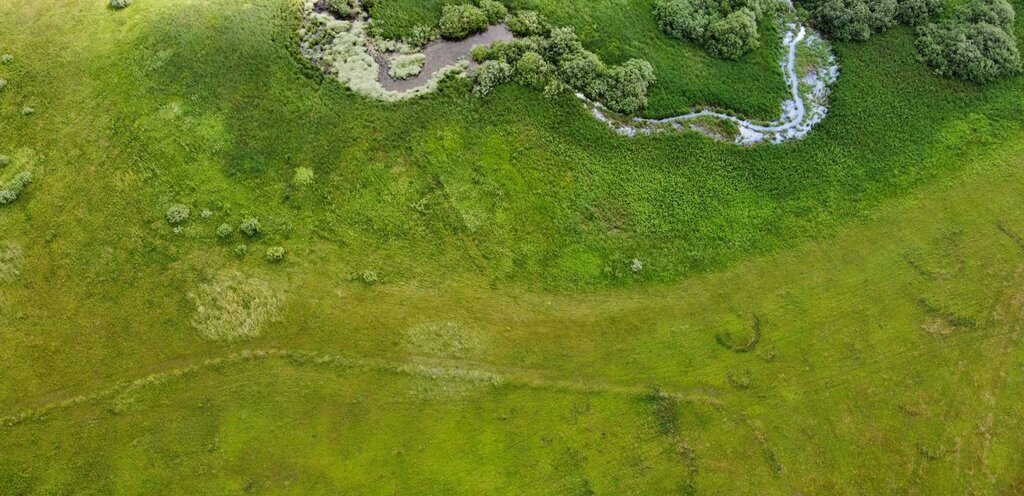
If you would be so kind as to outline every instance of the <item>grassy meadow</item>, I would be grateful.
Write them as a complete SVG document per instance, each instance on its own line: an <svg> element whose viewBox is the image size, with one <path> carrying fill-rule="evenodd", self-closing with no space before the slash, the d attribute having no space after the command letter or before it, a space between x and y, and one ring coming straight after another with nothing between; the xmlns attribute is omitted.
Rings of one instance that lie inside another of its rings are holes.
<svg viewBox="0 0 1024 496"><path fill-rule="evenodd" d="M979 87L940 79L917 61L911 33L900 27L864 43L835 44L842 69L828 117L803 142L740 148L690 133L623 139L595 120L569 95L552 98L512 84L475 99L465 81L450 82L436 95L395 106L358 98L305 63L297 51L298 8L292 0L136 0L127 10L111 11L102 0L7 1L0 5L0 52L14 56L0 71L8 86L0 92L0 185L25 169L35 178L15 202L0 208L0 494L682 494L1024 494L1024 401L1024 208L1024 77ZM612 62L639 55L652 61L660 78L647 113L668 114L702 103L770 117L784 94L772 33L762 33L763 47L740 62L721 62L658 32L647 2L515 0L579 30L587 47ZM393 36L437 15L440 3L377 0L373 14ZM170 226L165 213L176 203L190 208L186 223ZM259 218L262 234L249 238L236 228L247 218ZM284 261L269 264L263 253L275 245L287 249ZM314 170L309 186L293 181L298 166ZM217 334L228 327L250 329L249 336Z"/></svg>

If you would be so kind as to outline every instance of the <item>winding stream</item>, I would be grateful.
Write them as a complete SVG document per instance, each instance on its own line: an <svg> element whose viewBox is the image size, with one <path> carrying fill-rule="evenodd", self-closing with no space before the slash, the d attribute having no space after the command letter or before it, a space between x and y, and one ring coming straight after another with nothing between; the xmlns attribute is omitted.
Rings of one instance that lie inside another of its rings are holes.
<svg viewBox="0 0 1024 496"><path fill-rule="evenodd" d="M394 47L395 43L372 38L366 31L371 19L366 13L354 20L339 20L317 9L315 0L307 0L302 35L302 51L311 61L336 78L354 92L370 98L395 102L426 94L434 90L441 79L451 73L467 74L477 66L469 58L470 49L477 44L489 45L495 42L514 39L506 25L498 25L460 41L437 40L417 51L405 46ZM684 114L660 119L623 116L580 93L575 94L592 116L622 136L634 136L662 132L697 131L718 140L743 145L784 142L803 138L827 115L830 86L838 79L839 69L829 44L820 35L797 20L790 4L788 13L777 18L783 32L782 41L784 52L780 65L790 96L781 103L781 117L771 122L760 121L713 108L700 108ZM406 80L396 80L389 75L386 67L396 54L422 53L426 58L422 72ZM390 45L390 52L378 48Z"/></svg>

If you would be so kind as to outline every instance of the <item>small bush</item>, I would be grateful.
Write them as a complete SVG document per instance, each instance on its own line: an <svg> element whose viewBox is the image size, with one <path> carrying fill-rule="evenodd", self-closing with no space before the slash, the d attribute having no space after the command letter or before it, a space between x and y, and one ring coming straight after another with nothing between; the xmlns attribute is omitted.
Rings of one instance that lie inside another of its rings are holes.
<svg viewBox="0 0 1024 496"><path fill-rule="evenodd" d="M5 53L1 56L0 57L0 62L2 62L2 64L7 65L13 63L14 59L13 55Z"/></svg>
<svg viewBox="0 0 1024 496"><path fill-rule="evenodd" d="M508 11L504 4L496 0L480 0L479 5L481 9L485 14L490 24L498 24L504 21L508 14Z"/></svg>
<svg viewBox="0 0 1024 496"><path fill-rule="evenodd" d="M2 92L6 88L8 83L7 82L5 79L0 78L0 92Z"/></svg>
<svg viewBox="0 0 1024 496"><path fill-rule="evenodd" d="M205 209L201 211L200 215L202 219L209 219L213 216L213 212L207 209Z"/></svg>
<svg viewBox="0 0 1024 496"><path fill-rule="evenodd" d="M10 180L0 191L0 205L6 205L14 202L20 195L27 186L31 183L33 178L31 172L23 171Z"/></svg>
<svg viewBox="0 0 1024 496"><path fill-rule="evenodd" d="M410 34L404 38L405 43L413 47L420 48L438 37L436 29L426 25L420 24L413 27Z"/></svg>
<svg viewBox="0 0 1024 496"><path fill-rule="evenodd" d="M393 78L399 80L408 79L417 76L422 72L426 59L425 55L420 53L397 55L390 60L389 75Z"/></svg>
<svg viewBox="0 0 1024 496"><path fill-rule="evenodd" d="M36 110L32 107L28 106L24 106L21 111L22 115L25 116L29 116L34 114Z"/></svg>
<svg viewBox="0 0 1024 496"><path fill-rule="evenodd" d="M550 71L549 65L539 53L533 51L529 51L519 58L514 67L514 73L516 81L526 86L537 88L543 88L546 84Z"/></svg>
<svg viewBox="0 0 1024 496"><path fill-rule="evenodd" d="M167 222L172 225L180 225L187 221L190 215L190 210L187 206L180 204L173 204L168 209L165 215Z"/></svg>
<svg viewBox="0 0 1024 496"><path fill-rule="evenodd" d="M247 254L248 248L246 244L240 244L235 246L233 250L234 255L239 258L244 258Z"/></svg>
<svg viewBox="0 0 1024 496"><path fill-rule="evenodd" d="M10 164L10 159L8 156L4 155L0 155L0 167L5 167Z"/></svg>
<svg viewBox="0 0 1024 496"><path fill-rule="evenodd" d="M234 233L234 228L230 224L224 223L219 226L216 231L217 236L222 239L225 239L229 237Z"/></svg>
<svg viewBox="0 0 1024 496"><path fill-rule="evenodd" d="M326 2L327 10L339 18L343 19L352 17L358 7L350 0L327 0Z"/></svg>
<svg viewBox="0 0 1024 496"><path fill-rule="evenodd" d="M131 0L109 0L109 6L114 9L122 9L127 7L131 4Z"/></svg>
<svg viewBox="0 0 1024 496"><path fill-rule="evenodd" d="M518 37L539 36L545 36L549 34L552 29L544 17L536 11L526 10L522 10L508 17L507 24L510 30Z"/></svg>
<svg viewBox="0 0 1024 496"><path fill-rule="evenodd" d="M367 270L362 273L361 276L362 281L367 284L374 284L379 282L379 278L376 272Z"/></svg>
<svg viewBox="0 0 1024 496"><path fill-rule="evenodd" d="M439 23L439 27L441 36L448 39L457 40L464 39L470 34L482 31L486 29L488 25L488 20L484 11L477 7L470 5L445 5L442 12L442 16Z"/></svg>
<svg viewBox="0 0 1024 496"><path fill-rule="evenodd" d="M511 65L503 61L490 61L478 69L475 75L475 83L473 91L476 96L484 96L490 93L496 87L510 81L513 73L513 69Z"/></svg>
<svg viewBox="0 0 1024 496"><path fill-rule="evenodd" d="M315 174L312 169L305 167L299 167L294 170L292 181L293 186L302 187L308 186L314 182Z"/></svg>
<svg viewBox="0 0 1024 496"><path fill-rule="evenodd" d="M279 262L283 260L285 256L285 248L278 246L268 248L265 254L265 257L268 262L275 263Z"/></svg>
<svg viewBox="0 0 1024 496"><path fill-rule="evenodd" d="M478 63L482 63L488 59L491 53L490 47L486 45L482 45L478 44L473 46L470 52L471 57L474 61Z"/></svg>
<svg viewBox="0 0 1024 496"><path fill-rule="evenodd" d="M242 221L239 227L239 231L249 237L256 237L262 233L262 229L258 218L251 217Z"/></svg>
<svg viewBox="0 0 1024 496"><path fill-rule="evenodd" d="M605 104L611 109L621 113L629 114L637 112L647 104L647 93L650 86L654 84L656 80L653 68L648 61L637 59L632 59L621 65L610 68L606 80L604 92L601 96Z"/></svg>

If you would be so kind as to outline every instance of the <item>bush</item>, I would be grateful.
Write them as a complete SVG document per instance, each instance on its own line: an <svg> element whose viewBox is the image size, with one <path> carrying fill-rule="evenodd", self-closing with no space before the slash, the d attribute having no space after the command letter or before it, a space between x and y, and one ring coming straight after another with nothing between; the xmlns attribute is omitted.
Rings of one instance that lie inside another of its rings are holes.
<svg viewBox="0 0 1024 496"><path fill-rule="evenodd" d="M0 92L2 92L7 86L7 81L4 79L0 78Z"/></svg>
<svg viewBox="0 0 1024 496"><path fill-rule="evenodd" d="M326 0L327 9L338 18L350 18L357 10L358 6L353 4L352 0Z"/></svg>
<svg viewBox="0 0 1024 496"><path fill-rule="evenodd" d="M647 93L650 86L654 84L656 80L653 68L649 62L638 59L632 59L621 65L609 69L602 98L607 107L617 112L629 114L637 112L647 104Z"/></svg>
<svg viewBox="0 0 1024 496"><path fill-rule="evenodd" d="M8 156L4 155L0 155L0 167L5 167L10 164L10 159Z"/></svg>
<svg viewBox="0 0 1024 496"><path fill-rule="evenodd" d="M483 65L476 71L473 91L476 96L484 96L490 93L496 87L510 81L513 73L513 69L511 65L503 61L490 61Z"/></svg>
<svg viewBox="0 0 1024 496"><path fill-rule="evenodd" d="M390 60L389 74L392 78L400 80L408 79L417 76L422 72L426 59L425 55L420 53L397 55Z"/></svg>
<svg viewBox="0 0 1024 496"><path fill-rule="evenodd" d="M426 25L420 24L413 27L410 34L404 38L405 43L413 47L418 48L425 45L436 38L437 38L438 34L435 29Z"/></svg>
<svg viewBox="0 0 1024 496"><path fill-rule="evenodd" d="M122 9L127 7L131 4L131 0L109 0L109 6L114 9Z"/></svg>
<svg viewBox="0 0 1024 496"><path fill-rule="evenodd" d="M30 116L34 114L35 113L35 109L33 107L29 106L24 106L21 111L22 115L25 116Z"/></svg>
<svg viewBox="0 0 1024 496"><path fill-rule="evenodd" d="M919 26L925 23L932 17L936 15L942 11L943 4L941 0L899 0L896 18L900 23L910 26Z"/></svg>
<svg viewBox="0 0 1024 496"><path fill-rule="evenodd" d="M439 25L441 36L448 39L456 40L465 39L469 34L482 31L488 27L488 20L484 11L477 7L470 5L447 5L443 7L441 19Z"/></svg>
<svg viewBox="0 0 1024 496"><path fill-rule="evenodd" d="M28 185L32 182L32 174L27 171L23 171L10 180L3 189L0 189L0 205L6 205L14 202Z"/></svg>
<svg viewBox="0 0 1024 496"><path fill-rule="evenodd" d="M507 24L510 30L518 37L539 36L547 36L551 30L550 26L542 15L535 11L527 10L522 10L508 17Z"/></svg>
<svg viewBox="0 0 1024 496"><path fill-rule="evenodd" d="M470 52L471 57L474 61L478 63L482 63L488 59L491 54L490 46L478 44L473 46Z"/></svg>
<svg viewBox="0 0 1024 496"><path fill-rule="evenodd" d="M517 82L526 86L537 88L545 87L550 74L550 67L541 55L534 51L530 51L523 54L515 64L514 69L514 75Z"/></svg>
<svg viewBox="0 0 1024 496"><path fill-rule="evenodd" d="M979 83L984 83L1019 72L1021 68L1021 59L1015 38L1004 30L994 25L986 23L966 24L948 20L941 23L928 25L920 29L917 44L921 59L939 75Z"/></svg>
<svg viewBox="0 0 1024 496"><path fill-rule="evenodd" d="M508 10L500 1L494 0L480 0L479 5L481 9L485 14L490 24L498 24L505 20L508 14Z"/></svg>
<svg viewBox="0 0 1024 496"><path fill-rule="evenodd" d="M222 239L225 239L231 236L234 232L234 228L230 225L226 223L223 223L217 228L216 233L217 236Z"/></svg>
<svg viewBox="0 0 1024 496"><path fill-rule="evenodd" d="M759 40L756 18L753 12L747 9L741 9L731 13L727 16L712 23L709 27L705 47L715 57L727 59L737 59L759 45Z"/></svg>
<svg viewBox="0 0 1024 496"><path fill-rule="evenodd" d="M873 33L883 31L895 25L900 12L900 7L896 0L816 0L809 3L808 8L811 22L819 29L834 39L862 41L869 39ZM922 6L908 7L908 13ZM912 0L919 2L927 2L935 0Z"/></svg>
<svg viewBox="0 0 1024 496"><path fill-rule="evenodd" d="M247 254L248 249L246 244L238 244L233 250L234 255L239 258L244 258Z"/></svg>
<svg viewBox="0 0 1024 496"><path fill-rule="evenodd" d="M268 248L265 254L267 261L274 263L279 262L283 260L285 255L285 248L278 246Z"/></svg>
<svg viewBox="0 0 1024 496"><path fill-rule="evenodd" d="M168 209L165 215L167 222L171 225L179 225L187 221L190 215L190 209L186 206L182 204L173 204Z"/></svg>
<svg viewBox="0 0 1024 496"><path fill-rule="evenodd" d="M1009 4L1006 0L971 0L958 12L956 17L964 23L986 23L1000 28L1008 33L1013 33L1015 21L1015 12L1013 6Z"/></svg>
<svg viewBox="0 0 1024 496"><path fill-rule="evenodd" d="M315 175L314 171L312 169L305 167L299 167L294 170L292 181L293 186L302 187L310 185L314 181Z"/></svg>
<svg viewBox="0 0 1024 496"><path fill-rule="evenodd" d="M712 55L720 58L737 59L759 45L759 40L757 19L763 7L757 2L739 2L721 4L707 0L656 0L654 6L655 15L663 31L672 36L694 42L702 46Z"/></svg>
<svg viewBox="0 0 1024 496"><path fill-rule="evenodd" d="M0 57L0 62L2 62L2 64L7 65L13 63L14 59L13 55L5 53L1 56Z"/></svg>
<svg viewBox="0 0 1024 496"><path fill-rule="evenodd" d="M249 237L256 237L262 233L262 229L258 218L251 217L242 221L239 227L239 231Z"/></svg>

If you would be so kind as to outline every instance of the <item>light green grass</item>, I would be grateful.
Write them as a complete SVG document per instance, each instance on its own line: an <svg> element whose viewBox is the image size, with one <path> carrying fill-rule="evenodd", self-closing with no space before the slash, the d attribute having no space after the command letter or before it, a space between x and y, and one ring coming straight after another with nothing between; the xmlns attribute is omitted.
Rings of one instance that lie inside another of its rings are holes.
<svg viewBox="0 0 1024 496"><path fill-rule="evenodd" d="M1012 494L1022 492L1022 370L1024 191L1020 79L980 88L940 81L915 62L912 38L901 30L838 49L844 71L830 115L806 141L777 147L735 148L693 134L630 139L613 136L569 97L553 100L512 85L478 101L463 84L426 99L396 106L364 101L320 79L291 53L295 9L286 1L140 1L116 13L95 2L52 3L15 0L0 10L1 51L16 55L0 72L11 84L0 98L0 154L33 157L35 181L18 202L0 210L0 246L19 246L18 271L0 285L0 418L108 390L112 392L0 430L0 494L179 494L252 492L270 494L899 494ZM249 341L211 342L193 327L194 304L188 297L224 269L257 277L284 296L279 311ZM245 349L305 350L344 358L341 365L289 356L202 365ZM264 235L218 239L216 228L258 216ZM756 315L762 338L742 354L718 343L723 332L745 345ZM177 234L164 218L169 204L187 205L193 214ZM270 266L261 255L272 245L288 249L286 261ZM313 184L299 188L291 183L297 166L314 170ZM647 396L656 388L680 400L657 402ZM251 255L239 260L231 251L243 242Z"/></svg>

